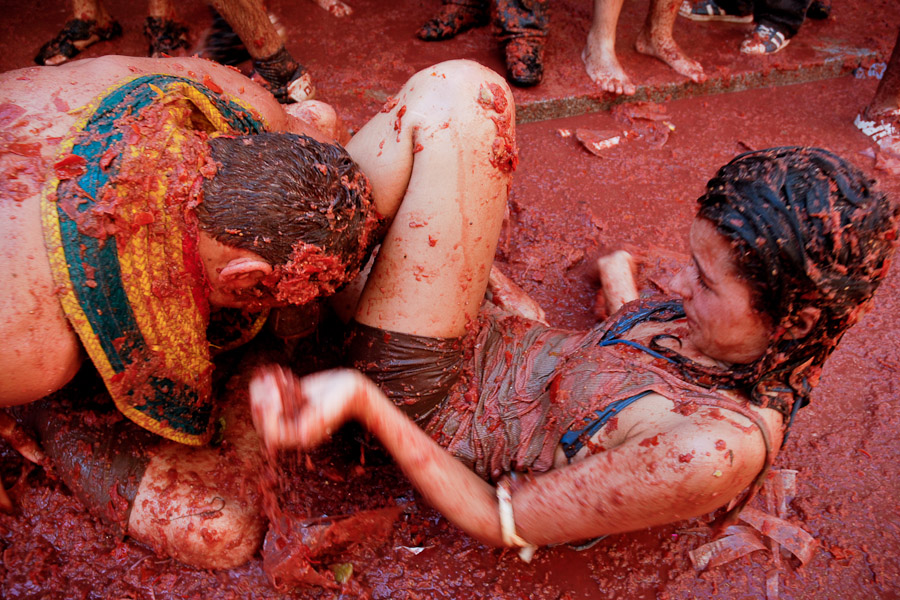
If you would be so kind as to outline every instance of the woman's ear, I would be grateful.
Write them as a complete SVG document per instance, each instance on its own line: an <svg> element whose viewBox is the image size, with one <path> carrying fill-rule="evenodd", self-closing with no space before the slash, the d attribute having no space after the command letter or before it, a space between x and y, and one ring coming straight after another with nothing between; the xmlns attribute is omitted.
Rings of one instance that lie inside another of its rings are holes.
<svg viewBox="0 0 900 600"><path fill-rule="evenodd" d="M236 290L249 288L254 286L266 276L272 272L272 266L264 260L257 258L245 257L241 257L230 260L224 268L220 272L219 276L222 283L227 289Z"/></svg>
<svg viewBox="0 0 900 600"><path fill-rule="evenodd" d="M821 315L821 309L808 306L800 310L793 318L793 322L787 329L785 336L787 339L798 340L806 337L817 323Z"/></svg>

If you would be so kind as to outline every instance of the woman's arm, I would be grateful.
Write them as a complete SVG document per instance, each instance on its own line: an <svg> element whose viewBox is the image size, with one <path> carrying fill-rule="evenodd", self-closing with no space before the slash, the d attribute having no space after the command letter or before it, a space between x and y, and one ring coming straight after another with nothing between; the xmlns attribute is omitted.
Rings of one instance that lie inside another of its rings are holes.
<svg viewBox="0 0 900 600"><path fill-rule="evenodd" d="M760 435L746 418L716 409L701 408L688 417L671 411L672 402L660 396L650 396L638 422L618 446L519 484L512 490L516 532L529 543L540 545L579 540L605 534L630 531L702 515L726 503L749 484L762 467L766 452ZM272 446L312 448L348 420L357 419L378 438L427 501L460 528L487 544L503 545L495 489L457 461L396 408L376 386L358 372L346 370L321 373L299 380L281 370L258 376L251 385L254 421L264 440Z"/></svg>
<svg viewBox="0 0 900 600"><path fill-rule="evenodd" d="M399 465L405 474L431 505L468 534L488 544L500 546L502 541L495 489L434 442L428 435L409 419L367 378L355 370L335 370L308 376L300 380L279 367L272 367L255 377L250 386L253 421L268 447L297 447L305 449L315 447L349 419L357 420L378 438Z"/></svg>

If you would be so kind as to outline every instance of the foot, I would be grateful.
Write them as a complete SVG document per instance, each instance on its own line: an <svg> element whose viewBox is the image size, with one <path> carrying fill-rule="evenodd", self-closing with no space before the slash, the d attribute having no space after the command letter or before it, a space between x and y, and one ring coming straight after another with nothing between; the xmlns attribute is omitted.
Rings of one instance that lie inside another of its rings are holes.
<svg viewBox="0 0 900 600"><path fill-rule="evenodd" d="M169 19L149 16L145 19L144 34L149 43L148 56L158 58L164 55L171 56L186 55L186 51L189 46L187 37L188 27L178 22Z"/></svg>
<svg viewBox="0 0 900 600"><path fill-rule="evenodd" d="M34 60L39 65L55 66L71 60L81 51L96 42L110 40L122 35L122 29L119 23L111 20L103 24L99 24L96 20L71 19L53 39L42 46Z"/></svg>
<svg viewBox="0 0 900 600"><path fill-rule="evenodd" d="M427 41L436 41L449 39L464 31L476 27L486 25L488 21L488 11L482 8L459 4L443 4L436 16L424 24L417 33L418 38Z"/></svg>
<svg viewBox="0 0 900 600"><path fill-rule="evenodd" d="M512 38L506 45L505 52L507 71L507 79L512 83L518 86L525 87L537 85L542 81L543 65L544 38L536 36Z"/></svg>
<svg viewBox="0 0 900 600"><path fill-rule="evenodd" d="M636 87L622 68L614 53L605 51L594 46L589 39L587 45L583 51L581 57L589 77L604 91L620 95L633 95L636 91Z"/></svg>
<svg viewBox="0 0 900 600"><path fill-rule="evenodd" d="M713 0L702 0L695 2L688 0L684 0L679 9L679 15L686 18L697 21L711 21L745 23L749 23L753 21L753 14L731 14L721 7Z"/></svg>
<svg viewBox="0 0 900 600"><path fill-rule="evenodd" d="M527 294L527 292L506 276L497 266L493 264L489 276L489 281L487 290L490 296L490 301L494 304L513 314L548 325L545 312L539 304Z"/></svg>
<svg viewBox="0 0 900 600"><path fill-rule="evenodd" d="M639 34L635 46L636 50L640 53L660 59L677 72L687 77L696 83L704 82L707 78L700 64L686 56L671 37L655 36L643 29Z"/></svg>
<svg viewBox="0 0 900 600"><path fill-rule="evenodd" d="M344 17L352 15L353 10L350 6L339 0L314 0L317 5L326 10L336 17Z"/></svg>

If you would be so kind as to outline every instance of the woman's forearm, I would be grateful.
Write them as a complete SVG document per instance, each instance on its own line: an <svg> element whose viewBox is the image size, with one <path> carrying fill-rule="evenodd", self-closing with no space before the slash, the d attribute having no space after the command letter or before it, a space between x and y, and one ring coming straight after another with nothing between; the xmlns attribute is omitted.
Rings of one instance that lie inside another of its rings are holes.
<svg viewBox="0 0 900 600"><path fill-rule="evenodd" d="M373 383L365 381L366 390L360 399L358 420L378 438L399 465L407 477L432 506L465 532L488 544L503 546L495 489L467 468L433 440L389 401Z"/></svg>

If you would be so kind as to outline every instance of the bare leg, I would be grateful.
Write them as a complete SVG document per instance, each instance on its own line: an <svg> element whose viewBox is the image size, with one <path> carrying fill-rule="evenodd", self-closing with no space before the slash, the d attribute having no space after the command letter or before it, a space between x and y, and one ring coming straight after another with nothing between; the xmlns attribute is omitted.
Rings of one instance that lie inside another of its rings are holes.
<svg viewBox="0 0 900 600"><path fill-rule="evenodd" d="M149 43L148 56L155 58L165 55L172 56L187 56L189 44L188 39L188 27L177 20L177 16L175 6L172 0L148 0L148 15L145 22L144 34Z"/></svg>
<svg viewBox="0 0 900 600"><path fill-rule="evenodd" d="M107 24L111 19L109 14L104 5L98 0L72 0L72 8L73 18L84 20L92 20L96 21L101 25Z"/></svg>
<svg viewBox="0 0 900 600"><path fill-rule="evenodd" d="M506 206L508 188L516 160L514 102L505 80L494 72L470 61L449 61L417 73L406 84L396 97L348 143L347 149L370 179L378 211L393 220L362 294L354 317L361 323L386 330L433 337L461 337L468 322L475 317L482 303Z"/></svg>
<svg viewBox="0 0 900 600"><path fill-rule="evenodd" d="M175 20L176 14L176 10L171 0L148 0L148 16Z"/></svg>
<svg viewBox="0 0 900 600"><path fill-rule="evenodd" d="M588 76L605 91L617 94L631 95L635 93L635 87L619 63L615 51L615 44L617 23L624 0L594 0L594 12L592 24L582 56Z"/></svg>
<svg viewBox="0 0 900 600"><path fill-rule="evenodd" d="M643 29L639 34L635 46L638 52L660 59L677 72L688 77L695 82L702 82L707 79L700 64L686 56L673 40L672 33L677 12L681 0L651 0L651 5Z"/></svg>
<svg viewBox="0 0 900 600"><path fill-rule="evenodd" d="M261 58L268 57L279 51L283 43L262 5L258 0L211 0L210 3L231 26L238 35L244 41L248 51L253 58Z"/></svg>
<svg viewBox="0 0 900 600"><path fill-rule="evenodd" d="M196 567L205 568L230 568L246 562L261 545L265 525L255 481L251 477L257 470L259 443L250 421L245 385L236 385L240 378L230 385L229 404L223 414L227 426L225 440L219 447L193 448L167 441L150 460L138 489L128 524L128 534L162 553Z"/></svg>

